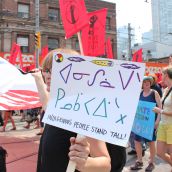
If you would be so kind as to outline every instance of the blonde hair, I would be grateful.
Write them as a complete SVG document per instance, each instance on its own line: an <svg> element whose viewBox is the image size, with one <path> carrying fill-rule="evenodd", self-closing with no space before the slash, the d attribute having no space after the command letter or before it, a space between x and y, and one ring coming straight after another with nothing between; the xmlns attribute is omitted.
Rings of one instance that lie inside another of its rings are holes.
<svg viewBox="0 0 172 172"><path fill-rule="evenodd" d="M51 69L52 67L52 65L53 53L56 52L70 54L76 55L80 54L76 51L71 49L58 48L56 49L55 49L49 52L46 56L43 62L42 66L42 70L45 71L47 69Z"/></svg>

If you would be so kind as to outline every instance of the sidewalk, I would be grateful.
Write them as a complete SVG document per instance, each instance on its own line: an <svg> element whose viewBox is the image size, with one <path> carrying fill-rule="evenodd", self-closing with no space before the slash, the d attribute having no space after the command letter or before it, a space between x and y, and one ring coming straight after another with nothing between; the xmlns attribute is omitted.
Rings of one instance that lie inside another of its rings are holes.
<svg viewBox="0 0 172 172"><path fill-rule="evenodd" d="M156 155L155 162L155 170L154 168L153 172L171 172L171 168L170 165L169 165L162 160L158 157ZM130 166L134 164L136 160L136 156L134 155L130 156L132 155L127 155L127 162L125 168L124 167L123 172L131 172L130 167ZM145 153L145 157L144 155L143 160L144 165L142 169L140 170L136 170L132 172L137 172L137 171L141 172L145 172L146 167L148 166L149 158L149 151L148 149ZM127 152L131 150L128 147Z"/></svg>
<svg viewBox="0 0 172 172"><path fill-rule="evenodd" d="M30 129L26 129L22 127L25 125L25 122L20 122L20 117L18 116L14 116L15 122L17 127L17 131L8 131L12 124L8 124L7 127L6 132L4 132L0 133L0 146L2 146L6 149L8 153L7 162L7 172L36 172L37 156L38 148L39 144L40 136L36 136L36 133L40 132L39 131L39 129L33 129L32 125ZM157 157L156 156L156 161L155 159L156 166L153 172L171 172L171 167L163 161ZM130 170L130 166L133 165L136 159L136 156L128 156L127 154L127 162L123 172L129 172ZM145 168L147 167L149 158L149 153L147 150L143 159L144 165L143 169L139 170L139 172L145 172ZM129 147L128 149L127 147L127 152L130 151Z"/></svg>

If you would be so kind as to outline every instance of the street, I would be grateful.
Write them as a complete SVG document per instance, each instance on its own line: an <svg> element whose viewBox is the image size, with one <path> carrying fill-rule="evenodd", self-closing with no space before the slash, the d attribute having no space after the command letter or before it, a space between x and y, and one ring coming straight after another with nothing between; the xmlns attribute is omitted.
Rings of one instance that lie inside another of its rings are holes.
<svg viewBox="0 0 172 172"><path fill-rule="evenodd" d="M36 172L37 156L38 149L40 137L35 134L38 133L40 129L34 129L34 125L32 124L30 129L26 129L24 128L25 122L20 122L20 116L14 116L15 124L16 122L17 130L15 131L8 131L11 127L11 123L8 123L6 130L6 132L1 132L0 135L0 146L2 146L6 149L8 153L7 160L7 172ZM170 166L163 161L157 157L156 158L155 163L155 167L154 172L171 172L171 170ZM129 172L130 166L133 165L136 159L136 156L132 155L132 156L127 155L127 162L125 167L122 172ZM145 171L146 166L147 168L149 158L149 154L148 150L147 150L143 159L144 165L143 169L139 170L139 172L141 172ZM127 152L130 151L130 148L127 148Z"/></svg>

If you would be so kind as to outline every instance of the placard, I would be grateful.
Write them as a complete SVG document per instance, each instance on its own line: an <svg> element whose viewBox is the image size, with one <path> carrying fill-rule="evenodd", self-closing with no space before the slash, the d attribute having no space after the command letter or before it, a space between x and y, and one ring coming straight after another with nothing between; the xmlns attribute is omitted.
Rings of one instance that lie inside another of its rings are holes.
<svg viewBox="0 0 172 172"><path fill-rule="evenodd" d="M131 130L138 102L145 69L145 65L141 63L99 58L92 58L78 55L62 54L55 51L53 58L53 66L52 71L50 99L43 120L45 123L84 135L117 145L126 146Z"/></svg>
<svg viewBox="0 0 172 172"><path fill-rule="evenodd" d="M154 114L153 109L156 105L155 103L151 102L143 101L139 101L139 102L136 113L132 129L132 131L136 134L145 138L149 140L152 140L153 134L155 123L155 112Z"/></svg>

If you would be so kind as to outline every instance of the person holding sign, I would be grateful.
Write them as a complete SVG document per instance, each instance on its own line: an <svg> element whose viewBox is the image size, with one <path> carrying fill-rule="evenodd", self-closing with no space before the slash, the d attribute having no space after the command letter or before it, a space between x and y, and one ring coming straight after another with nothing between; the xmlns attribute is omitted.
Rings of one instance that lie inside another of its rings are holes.
<svg viewBox="0 0 172 172"><path fill-rule="evenodd" d="M167 86L168 87L164 89L162 100L162 109L157 107L154 108L154 112L161 114L161 119L157 134L157 155L160 157L172 166L172 66L167 66L169 67L164 68L162 72L162 80Z"/></svg>
<svg viewBox="0 0 172 172"><path fill-rule="evenodd" d="M155 114L155 122L153 135L152 140L149 140L135 134L134 137L135 143L135 147L137 154L137 160L134 165L129 169L134 170L138 170L142 168L143 167L142 156L142 147L141 143L142 141L147 142L149 143L150 151L150 159L149 164L146 169L145 171L152 171L154 168L154 161L156 150L155 146L156 136L156 130L159 124L160 118L160 114ZM143 89L141 92L139 100L144 101L156 103L156 105L160 108L161 108L161 104L160 97L157 91L151 89L151 84L152 86L153 81L152 77L148 76L145 76L143 80L143 86L142 84Z"/></svg>
<svg viewBox="0 0 172 172"><path fill-rule="evenodd" d="M40 141L37 168L37 172L65 172L67 168L68 162L70 160L76 163L76 171L89 172L109 172L111 167L110 163L110 159L105 143L101 141L94 139L86 137L80 138L76 138L77 134L63 129L46 124L44 130L43 134ZM42 70L45 81L46 87L44 84L42 76L40 71L36 72L32 74L34 76L38 89L40 96L41 101L44 109L45 110L48 102L50 89L51 77L52 62L53 56L53 52L57 52L70 54L74 55L78 54L75 50L61 49L57 49L48 53L43 63Z"/></svg>

